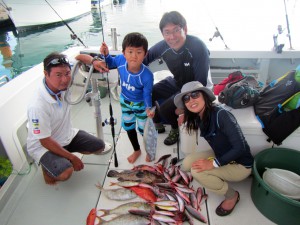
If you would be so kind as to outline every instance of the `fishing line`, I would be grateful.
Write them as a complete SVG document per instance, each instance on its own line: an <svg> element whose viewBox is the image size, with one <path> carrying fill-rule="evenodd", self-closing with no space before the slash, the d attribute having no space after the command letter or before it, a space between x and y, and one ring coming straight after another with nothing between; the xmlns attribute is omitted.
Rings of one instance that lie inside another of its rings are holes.
<svg viewBox="0 0 300 225"><path fill-rule="evenodd" d="M0 4L1 6L2 4L2 7L9 11L9 7L7 6L5 2L1 1Z"/></svg>
<svg viewBox="0 0 300 225"><path fill-rule="evenodd" d="M44 1L52 8L53 12L54 11L64 24L65 25L66 25L68 29L72 32L73 36L72 34L71 37L73 39L78 39L79 43L80 42L86 49L87 47L83 42L75 33L71 28L62 18L57 12L51 5L47 0Z"/></svg>

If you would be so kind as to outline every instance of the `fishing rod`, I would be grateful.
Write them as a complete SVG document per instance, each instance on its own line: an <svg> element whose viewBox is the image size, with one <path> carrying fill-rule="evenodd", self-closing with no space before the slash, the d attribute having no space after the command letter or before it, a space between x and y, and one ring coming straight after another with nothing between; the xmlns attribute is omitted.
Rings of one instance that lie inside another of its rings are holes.
<svg viewBox="0 0 300 225"><path fill-rule="evenodd" d="M68 22L65 22L62 18L57 12L51 5L47 0L44 1L52 8L53 12L54 11L64 24L65 25L66 25L68 29L72 32L71 37L73 39L77 39L85 48L87 47L83 42L75 33L72 29L67 23Z"/></svg>
<svg viewBox="0 0 300 225"><path fill-rule="evenodd" d="M212 38L209 39L209 41L213 41L211 40L215 37L220 37L224 44L226 49L230 49L229 48L225 42L222 35L221 34L217 26L215 26L216 31L215 32Z"/></svg>
<svg viewBox="0 0 300 225"><path fill-rule="evenodd" d="M109 101L109 110L110 116L109 123L111 127L111 132L113 140L114 156L114 166L117 167L118 167L118 162L116 150L115 135L115 127L114 129L115 120L113 116L113 111L111 102L110 89L108 74L108 72L106 72L107 80L108 91Z"/></svg>
<svg viewBox="0 0 300 225"><path fill-rule="evenodd" d="M104 34L103 23L102 19L103 19L102 15L101 4L100 6L100 1L98 1L99 7L99 15L100 13L101 23L102 33L103 43L105 41L104 38Z"/></svg>
<svg viewBox="0 0 300 225"><path fill-rule="evenodd" d="M110 87L109 83L108 72L106 72L107 82L108 93L109 99L109 110L110 116L109 123L111 127L111 132L113 140L114 158L114 166L117 167L118 167L118 162L116 150L115 135L115 127L114 129L115 120L113 116L113 111L111 101ZM99 3L99 10L101 21L102 33L103 43L104 41L104 35L102 19L102 13L100 4L100 0ZM108 66L106 62L106 66L108 69Z"/></svg>
<svg viewBox="0 0 300 225"><path fill-rule="evenodd" d="M212 22L216 30L214 33L215 34L211 37L213 38L209 38L209 41L212 41L214 37L215 38L220 37L225 46L225 49L229 49L229 48L225 42L225 41L222 35L221 34L221 33L216 25L216 24L213 19L210 13L208 8L205 3L204 1L203 4L207 10L206 10L210 19Z"/></svg>
<svg viewBox="0 0 300 225"><path fill-rule="evenodd" d="M287 11L286 4L286 0L284 0L285 12L286 16L286 20L288 33L290 48L292 50L293 50L291 38L290 31L289 23Z"/></svg>

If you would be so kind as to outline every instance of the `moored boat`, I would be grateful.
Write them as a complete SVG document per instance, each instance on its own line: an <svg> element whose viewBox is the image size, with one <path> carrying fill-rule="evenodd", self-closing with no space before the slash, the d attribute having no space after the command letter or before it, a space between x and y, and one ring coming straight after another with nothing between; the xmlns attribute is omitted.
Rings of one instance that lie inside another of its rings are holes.
<svg viewBox="0 0 300 225"><path fill-rule="evenodd" d="M109 5L113 3L113 0L91 0L91 7L92 9L96 9L100 7L98 6L103 7Z"/></svg>
<svg viewBox="0 0 300 225"><path fill-rule="evenodd" d="M71 20L89 13L91 8L89 1L85 0L61 0L63 1L55 0L44 1L40 0L31 0L25 2L21 0L1 0L0 2L3 7L4 5L8 13L9 17L19 32L26 31L39 28L43 26L47 26L56 24L62 22L62 20L67 21Z"/></svg>

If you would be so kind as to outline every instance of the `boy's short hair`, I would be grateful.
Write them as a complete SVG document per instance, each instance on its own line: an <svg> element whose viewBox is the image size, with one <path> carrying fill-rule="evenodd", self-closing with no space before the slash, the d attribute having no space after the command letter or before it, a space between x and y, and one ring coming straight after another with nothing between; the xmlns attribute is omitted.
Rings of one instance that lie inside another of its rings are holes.
<svg viewBox="0 0 300 225"><path fill-rule="evenodd" d="M128 34L124 37L122 44L122 51L124 52L127 46L128 47L143 47L144 51L145 49L145 54L148 50L148 42L146 38L143 34L137 32L133 32Z"/></svg>
<svg viewBox="0 0 300 225"><path fill-rule="evenodd" d="M163 28L168 24L174 24L180 26L182 28L186 27L186 21L185 19L179 12L175 11L170 11L172 12L167 12L165 13L160 21L159 27L161 31L162 32L163 32Z"/></svg>
<svg viewBox="0 0 300 225"><path fill-rule="evenodd" d="M50 73L52 67L54 67L62 65L68 65L71 69L71 67L66 55L62 54L58 52L53 52L48 55L48 57L47 55L43 61L44 69L45 70L49 73ZM57 60L56 62L55 60L56 58ZM54 59L55 62L53 62Z"/></svg>

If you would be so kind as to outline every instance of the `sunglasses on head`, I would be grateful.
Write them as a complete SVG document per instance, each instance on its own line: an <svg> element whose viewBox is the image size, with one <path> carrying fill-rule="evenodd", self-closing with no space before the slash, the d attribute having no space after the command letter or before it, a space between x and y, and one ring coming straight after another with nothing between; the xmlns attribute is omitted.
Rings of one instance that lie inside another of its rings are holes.
<svg viewBox="0 0 300 225"><path fill-rule="evenodd" d="M65 64L70 65L69 62L70 61L66 58L62 57L61 58L57 58L53 59L48 63L46 67L50 67L48 66L53 65Z"/></svg>
<svg viewBox="0 0 300 225"><path fill-rule="evenodd" d="M199 91L196 91L192 92L189 94L183 96L182 99L184 103L188 103L190 100L190 98L197 99L199 96L200 98L201 92Z"/></svg>

